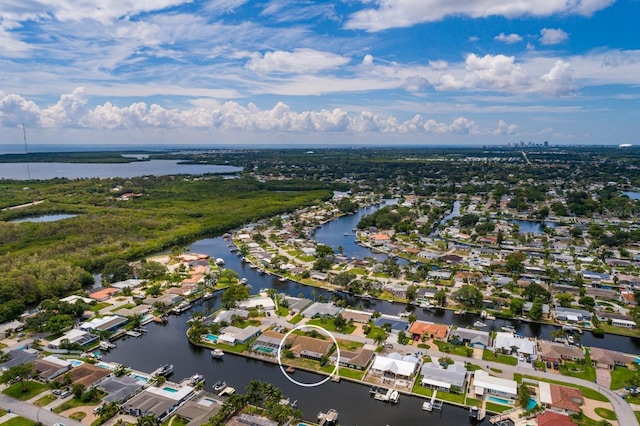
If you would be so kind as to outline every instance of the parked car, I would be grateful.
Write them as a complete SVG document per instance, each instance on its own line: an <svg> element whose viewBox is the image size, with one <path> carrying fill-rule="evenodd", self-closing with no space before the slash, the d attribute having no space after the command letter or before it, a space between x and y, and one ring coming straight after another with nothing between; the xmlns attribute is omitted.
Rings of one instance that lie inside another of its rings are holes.
<svg viewBox="0 0 640 426"><path fill-rule="evenodd" d="M547 361L546 364L547 369L551 369L552 367L552 365L550 361Z"/></svg>
<svg viewBox="0 0 640 426"><path fill-rule="evenodd" d="M70 391L66 390L67 391L63 391L60 395L60 398L65 398L71 395L72 393Z"/></svg>
<svg viewBox="0 0 640 426"><path fill-rule="evenodd" d="M557 361L553 363L553 368L557 370L558 370L559 366L559 364Z"/></svg>

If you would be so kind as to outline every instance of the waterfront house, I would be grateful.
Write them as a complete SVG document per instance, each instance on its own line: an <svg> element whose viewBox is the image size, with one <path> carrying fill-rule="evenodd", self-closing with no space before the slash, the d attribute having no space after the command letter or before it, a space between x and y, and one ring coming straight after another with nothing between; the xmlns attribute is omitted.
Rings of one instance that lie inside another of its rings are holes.
<svg viewBox="0 0 640 426"><path fill-rule="evenodd" d="M568 360L575 361L584 359L585 357L583 350L575 346L564 345L564 344L545 341L540 341L539 344L540 348L538 352L538 355L541 361L560 362L563 360Z"/></svg>
<svg viewBox="0 0 640 426"><path fill-rule="evenodd" d="M114 283L111 283L109 287L114 288L121 290L128 287L128 288L132 289L136 288L141 285L141 284L146 282L146 280L131 278L133 279L128 279L123 281L119 281Z"/></svg>
<svg viewBox="0 0 640 426"><path fill-rule="evenodd" d="M535 341L532 339L523 337L510 332L497 332L495 337L493 346L496 351L508 354L513 354L527 356L535 355Z"/></svg>
<svg viewBox="0 0 640 426"><path fill-rule="evenodd" d="M228 344L233 345L238 344L242 344L246 343L261 333L261 329L256 326L248 326L245 328L240 328L233 326L228 326L221 329L221 333L218 337L219 342Z"/></svg>
<svg viewBox="0 0 640 426"><path fill-rule="evenodd" d="M474 329L462 328L458 328L450 331L449 336L449 341L452 343L458 342L458 344L465 344L471 347L476 347L480 348L485 349L489 346L490 338L489 332Z"/></svg>
<svg viewBox="0 0 640 426"><path fill-rule="evenodd" d="M380 327L384 328L387 324L391 327L391 332L395 333L408 330L409 324L407 320L398 316L383 314L374 319L374 325Z"/></svg>
<svg viewBox="0 0 640 426"><path fill-rule="evenodd" d="M543 303L542 308L542 317L544 318L548 318L550 313L550 307L547 303ZM531 302L527 301L526 303L525 301L523 308L523 312L524 314L528 314L533 306L533 302Z"/></svg>
<svg viewBox="0 0 640 426"><path fill-rule="evenodd" d="M309 299L289 296L283 293L279 296L288 306L289 310L292 312L300 312L313 302Z"/></svg>
<svg viewBox="0 0 640 426"><path fill-rule="evenodd" d="M616 313L612 313L604 311L596 311L596 316L598 319L600 321L609 323L614 326L622 327L631 329L636 328L636 323L632 316Z"/></svg>
<svg viewBox="0 0 640 426"><path fill-rule="evenodd" d="M238 302L238 308L248 310L254 309L258 309L266 311L274 311L276 307L274 300L265 293L261 293L258 297L254 297Z"/></svg>
<svg viewBox="0 0 640 426"><path fill-rule="evenodd" d="M249 318L249 311L242 309L231 309L229 310L222 310L215 315L213 319L210 317L205 320L206 325L225 323L230 325L235 318L245 320Z"/></svg>
<svg viewBox="0 0 640 426"><path fill-rule="evenodd" d="M244 413L241 413L236 415L226 422L226 426L278 426L279 423L262 416Z"/></svg>
<svg viewBox="0 0 640 426"><path fill-rule="evenodd" d="M390 293L394 296L393 297L402 299L406 298L407 286L399 283L388 283L384 285L383 286L383 291Z"/></svg>
<svg viewBox="0 0 640 426"><path fill-rule="evenodd" d="M577 309L571 308L559 307L559 306L554 309L555 316L558 321L576 322L587 321L591 321L592 313L586 310Z"/></svg>
<svg viewBox="0 0 640 426"><path fill-rule="evenodd" d="M572 420L568 415L559 413L552 411L544 411L546 412L536 415L537 426L575 426L575 424Z"/></svg>
<svg viewBox="0 0 640 426"><path fill-rule="evenodd" d="M69 370L73 385L77 384L81 384L88 388L96 385L106 378L112 376L113 372L109 369L103 368L87 363L82 364Z"/></svg>
<svg viewBox="0 0 640 426"><path fill-rule="evenodd" d="M147 305L152 305L157 302L162 304L166 307L170 307L184 301L184 297L180 295L174 294L164 294L157 297L148 297L143 300L143 303Z"/></svg>
<svg viewBox="0 0 640 426"><path fill-rule="evenodd" d="M342 308L336 306L330 303L315 302L312 304L302 312L302 316L306 318L327 317L334 317L341 312Z"/></svg>
<svg viewBox="0 0 640 426"><path fill-rule="evenodd" d="M194 425L194 426L206 424L210 418L214 416L222 408L222 404L216 403L212 403L214 396L206 392L201 392L196 400L188 400L177 409L174 414L181 418L185 419L189 425Z"/></svg>
<svg viewBox="0 0 640 426"><path fill-rule="evenodd" d="M72 365L70 361L63 360L53 356L48 356L41 359L38 359L33 362L34 370L39 378L45 381L50 381L70 370Z"/></svg>
<svg viewBox="0 0 640 426"><path fill-rule="evenodd" d="M139 417L150 416L157 418L162 421L172 412L193 394L194 388L190 386L175 387L165 386L163 388L151 387L147 388L122 405L122 409L128 414Z"/></svg>
<svg viewBox="0 0 640 426"><path fill-rule="evenodd" d="M260 355L276 357L278 349L283 338L284 334L271 330L266 330L256 338L256 340L251 344L250 351L254 352Z"/></svg>
<svg viewBox="0 0 640 426"><path fill-rule="evenodd" d="M119 377L111 376L106 378L95 386L107 394L101 399L105 404L107 403L114 402L119 404L127 400L141 390L146 382L140 380L131 376L125 376Z"/></svg>
<svg viewBox="0 0 640 426"><path fill-rule="evenodd" d="M504 398L513 399L517 398L517 382L513 380L500 378L492 376L483 370L479 369L474 372L473 387L475 395L480 398L484 397L485 395L496 396Z"/></svg>
<svg viewBox="0 0 640 426"><path fill-rule="evenodd" d="M290 351L297 357L307 358L319 361L325 355L329 354L334 344L332 340L326 340L298 335L290 335L287 340L287 344L290 345Z"/></svg>
<svg viewBox="0 0 640 426"><path fill-rule="evenodd" d="M450 392L452 387L456 387L461 390L464 388L468 371L462 363L458 362L449 365L445 364L443 365L437 362L437 360L433 360L432 362L426 363L422 366L421 373L422 377L421 386Z"/></svg>
<svg viewBox="0 0 640 426"><path fill-rule="evenodd" d="M372 349L361 347L353 351L341 349L339 362L341 366L359 370L364 370L375 355L375 351ZM335 352L329 357L330 363L335 364L337 356L337 352Z"/></svg>
<svg viewBox="0 0 640 426"><path fill-rule="evenodd" d="M97 343L100 338L96 335L87 331L79 329L72 329L67 331L60 337L49 342L48 341L47 348L50 350L59 350L63 342L67 342L71 344L75 343L80 345L81 347L86 348L91 346Z"/></svg>
<svg viewBox="0 0 640 426"><path fill-rule="evenodd" d="M620 352L600 348L596 347L592 347L590 351L590 355L593 365L599 368L603 368L614 369L615 366L626 366L634 361L633 357L624 354Z"/></svg>
<svg viewBox="0 0 640 426"><path fill-rule="evenodd" d="M540 381L539 384L539 402L543 407L550 408L555 411L571 415L572 414L578 414L580 411L580 407L584 402L584 397L581 391L578 389Z"/></svg>
<svg viewBox="0 0 640 426"><path fill-rule="evenodd" d="M372 312L368 312L351 309L343 309L340 313L346 321L351 321L363 324L367 324L371 319L373 314Z"/></svg>
<svg viewBox="0 0 640 426"><path fill-rule="evenodd" d="M387 355L377 355L370 370L373 375L378 376L382 376L386 378L397 379L410 379L416 372L420 363L419 359L413 356L409 355L404 356L395 352Z"/></svg>
<svg viewBox="0 0 640 426"><path fill-rule="evenodd" d="M101 332L114 332L124 325L129 321L127 318L117 315L109 315L93 319L80 324L80 328L85 331L89 331L98 333Z"/></svg>
<svg viewBox="0 0 640 426"><path fill-rule="evenodd" d="M414 341L417 341L424 338L425 339L429 338L433 339L442 340L446 340L449 330L449 326L420 320L415 320L411 325L409 329L409 333Z"/></svg>

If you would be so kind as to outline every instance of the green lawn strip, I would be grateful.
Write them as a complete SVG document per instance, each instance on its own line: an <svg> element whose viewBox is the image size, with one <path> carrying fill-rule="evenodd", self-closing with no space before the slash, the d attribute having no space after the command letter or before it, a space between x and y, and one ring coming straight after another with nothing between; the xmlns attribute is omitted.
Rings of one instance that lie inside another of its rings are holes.
<svg viewBox="0 0 640 426"><path fill-rule="evenodd" d="M467 357L469 356L469 350L466 346L460 345L454 345L450 343L439 341L434 341L434 344L438 347L440 351L444 353L457 355Z"/></svg>
<svg viewBox="0 0 640 426"><path fill-rule="evenodd" d="M349 273L352 273L356 275L367 275L369 271L364 268L359 267L355 267L348 270Z"/></svg>
<svg viewBox="0 0 640 426"><path fill-rule="evenodd" d="M40 407L47 405L58 398L55 395L49 394L40 398L34 402L32 404Z"/></svg>
<svg viewBox="0 0 640 426"><path fill-rule="evenodd" d="M175 426L186 426L189 422L180 416L176 415L169 417L167 420L162 423L162 426L166 426L170 425Z"/></svg>
<svg viewBox="0 0 640 426"><path fill-rule="evenodd" d="M25 382L27 388L26 392L22 392L22 384L18 382L3 390L3 394L4 393L16 399L22 400L24 401L32 398L42 392L49 388L46 385L38 382L32 381Z"/></svg>
<svg viewBox="0 0 640 426"><path fill-rule="evenodd" d="M562 375L564 375L579 378L587 381L592 382L596 380L596 374L595 369L592 365L588 348L585 355L585 360L582 362L573 362L565 361L560 365L559 370Z"/></svg>
<svg viewBox="0 0 640 426"><path fill-rule="evenodd" d="M383 338L386 334L386 331L380 327L374 326L372 326L369 332L366 336L368 338L375 340L377 336L383 336Z"/></svg>
<svg viewBox="0 0 640 426"><path fill-rule="evenodd" d="M640 423L640 411L634 411L634 413L638 422Z"/></svg>
<svg viewBox="0 0 640 426"><path fill-rule="evenodd" d="M467 398L466 401L466 405L469 406L475 406L479 408L482 406L482 401L477 399L471 398Z"/></svg>
<svg viewBox="0 0 640 426"><path fill-rule="evenodd" d="M514 357L509 355L499 354L495 354L494 352L485 349L483 352L483 356L482 359L486 361L491 361L505 364L514 366L517 365L518 360Z"/></svg>
<svg viewBox="0 0 640 426"><path fill-rule="evenodd" d="M482 369L482 367L478 365L470 363L466 363L465 366L468 371L475 371L481 369Z"/></svg>
<svg viewBox="0 0 640 426"><path fill-rule="evenodd" d="M303 318L303 316L299 314L297 314L292 318L288 321L292 324L296 324L302 320Z"/></svg>
<svg viewBox="0 0 640 426"><path fill-rule="evenodd" d="M633 371L626 367L619 366L615 366L613 370L611 370L611 384L610 389L614 389L613 390L622 388L626 386L626 381L638 373L637 371Z"/></svg>
<svg viewBox="0 0 640 426"><path fill-rule="evenodd" d="M284 317L288 316L289 312L289 308L280 306L277 311L277 315L283 317Z"/></svg>
<svg viewBox="0 0 640 426"><path fill-rule="evenodd" d="M438 391L436 398L437 399L441 400L455 403L460 404L464 404L465 395L463 394L455 394L447 392L442 391Z"/></svg>
<svg viewBox="0 0 640 426"><path fill-rule="evenodd" d="M53 411L57 413L60 413L70 409L82 406L95 406L100 402L98 401L85 402L81 400L74 397L66 401L62 404L57 407L55 407Z"/></svg>
<svg viewBox="0 0 640 426"><path fill-rule="evenodd" d="M224 350L225 351L237 353L241 353L247 350L248 344L237 344L233 346L228 345L224 344L216 344L216 348L217 347Z"/></svg>
<svg viewBox="0 0 640 426"><path fill-rule="evenodd" d="M353 352L354 351L364 346L364 342L358 342L347 340L338 340L338 343L341 350L345 350Z"/></svg>
<svg viewBox="0 0 640 426"><path fill-rule="evenodd" d="M501 413L508 410L512 409L513 407L495 403L489 402L487 400L485 407L488 412L495 413Z"/></svg>
<svg viewBox="0 0 640 426"><path fill-rule="evenodd" d="M601 407L596 407L594 410L596 414L597 414L601 417L608 420L616 420L617 418L615 412L609 409Z"/></svg>
<svg viewBox="0 0 640 426"><path fill-rule="evenodd" d="M433 389L429 388L426 388L420 385L420 384L422 380L422 375L419 375L418 379L416 380L412 389L412 393L423 396L430 397L433 395Z"/></svg>
<svg viewBox="0 0 640 426"><path fill-rule="evenodd" d="M2 426L32 426L36 423L32 421L21 417L15 417L3 423L2 422Z"/></svg>
<svg viewBox="0 0 640 426"><path fill-rule="evenodd" d="M585 416L582 412L578 415L572 415L571 418L580 426L600 426L602 425L601 420L595 420Z"/></svg>
<svg viewBox="0 0 640 426"><path fill-rule="evenodd" d="M321 318L311 319L311 320L306 323L309 325L315 325L323 328L328 331L346 334L351 334L357 327L353 325L348 325L341 330L336 329L334 324L332 320Z"/></svg>
<svg viewBox="0 0 640 426"><path fill-rule="evenodd" d="M621 335L633 337L640 337L640 330L636 329L629 329L622 327L618 327L614 326L601 322L599 326L605 333Z"/></svg>
<svg viewBox="0 0 640 426"><path fill-rule="evenodd" d="M514 380L519 383L522 383L522 378L526 378L538 381L544 381L542 382L552 383L568 387L580 389L582 392L584 397L598 401L605 402L610 402L608 398L595 390L587 387L564 382L557 380L551 380L534 376L524 375L524 376L518 373L514 373Z"/></svg>
<svg viewBox="0 0 640 426"><path fill-rule="evenodd" d="M79 421L86 417L88 415L84 412L80 411L81 412L76 412L69 415L69 418Z"/></svg>
<svg viewBox="0 0 640 426"><path fill-rule="evenodd" d="M340 366L338 370L338 374L337 375L341 377L346 378L357 380L362 380L365 372L363 371ZM328 374L332 374L335 368L335 364L329 364L320 368L321 371Z"/></svg>
<svg viewBox="0 0 640 426"><path fill-rule="evenodd" d="M106 302L102 302L98 303L94 304L96 305L91 305L89 309L92 311L97 313L99 311L109 306L111 306L111 304Z"/></svg>
<svg viewBox="0 0 640 426"><path fill-rule="evenodd" d="M130 309L136 306L137 305L129 303L120 306L110 311L111 312L115 312L124 309Z"/></svg>

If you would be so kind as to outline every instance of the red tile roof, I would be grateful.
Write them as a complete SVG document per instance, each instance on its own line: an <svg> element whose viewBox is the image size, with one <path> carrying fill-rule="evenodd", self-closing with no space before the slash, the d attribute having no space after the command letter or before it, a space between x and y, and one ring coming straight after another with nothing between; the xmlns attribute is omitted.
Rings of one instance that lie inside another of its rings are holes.
<svg viewBox="0 0 640 426"><path fill-rule="evenodd" d="M580 411L580 405L583 403L584 399L582 392L578 389L552 384L550 384L551 400L552 400L551 407L567 410L576 413Z"/></svg>
<svg viewBox="0 0 640 426"><path fill-rule="evenodd" d="M569 416L554 412L549 411L538 415L537 418L538 426L573 426L574 424Z"/></svg>

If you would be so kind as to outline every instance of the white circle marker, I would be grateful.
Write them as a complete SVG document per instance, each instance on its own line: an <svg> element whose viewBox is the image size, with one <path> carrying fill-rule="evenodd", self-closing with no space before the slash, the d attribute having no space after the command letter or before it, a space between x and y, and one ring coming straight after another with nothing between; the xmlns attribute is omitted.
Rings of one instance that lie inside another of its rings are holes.
<svg viewBox="0 0 640 426"><path fill-rule="evenodd" d="M293 383L303 387L313 387L321 385L325 383L334 375L338 372L340 357L340 349L337 341L333 335L328 330L316 325L301 325L295 327L284 335L279 345L277 355L277 361L282 372L287 379ZM336 352L337 356L334 369L331 374L321 381L314 383L304 383L297 381L288 375L284 368L281 360L282 348L286 340L293 331L305 329L306 328L313 328L321 330L325 334L326 334L332 339L336 346Z"/></svg>

